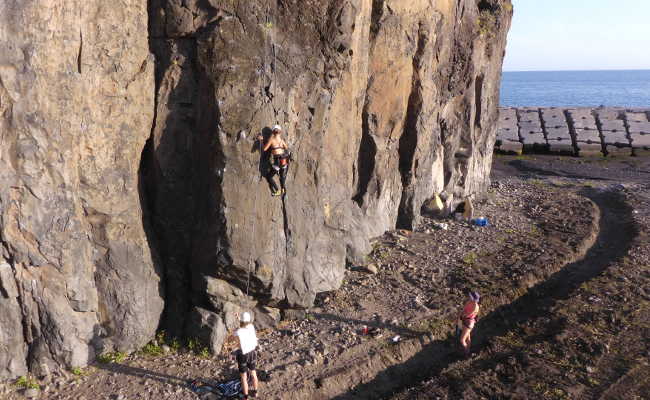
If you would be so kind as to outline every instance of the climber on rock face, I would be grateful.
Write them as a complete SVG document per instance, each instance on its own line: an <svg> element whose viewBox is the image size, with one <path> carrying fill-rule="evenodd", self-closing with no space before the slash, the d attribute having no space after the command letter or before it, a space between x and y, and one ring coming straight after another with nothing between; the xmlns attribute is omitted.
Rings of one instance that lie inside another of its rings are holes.
<svg viewBox="0 0 650 400"><path fill-rule="evenodd" d="M289 163L289 157L288 146L281 136L282 130L281 125L275 125L272 130L272 134L264 145L263 150L265 152L270 150L272 159L271 168L266 177L272 190L272 195L275 196L283 195L286 191L285 186L287 171ZM279 174L280 180L281 190L279 190L273 178L275 174ZM259 135L257 140L263 141L263 136Z"/></svg>

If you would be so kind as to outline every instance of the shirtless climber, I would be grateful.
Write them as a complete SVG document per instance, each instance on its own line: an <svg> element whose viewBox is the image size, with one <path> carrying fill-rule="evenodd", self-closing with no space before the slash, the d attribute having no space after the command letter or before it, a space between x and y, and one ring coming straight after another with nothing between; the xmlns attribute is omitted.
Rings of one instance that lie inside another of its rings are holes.
<svg viewBox="0 0 650 400"><path fill-rule="evenodd" d="M270 149L272 158L271 169L266 177L272 190L272 195L275 196L284 195L286 191L285 186L287 171L289 163L289 157L288 146L281 136L282 130L281 125L275 125L272 130L272 133L263 148L264 153ZM279 175L281 190L279 190L273 178L274 178L275 174ZM259 135L258 140L263 141L263 136Z"/></svg>

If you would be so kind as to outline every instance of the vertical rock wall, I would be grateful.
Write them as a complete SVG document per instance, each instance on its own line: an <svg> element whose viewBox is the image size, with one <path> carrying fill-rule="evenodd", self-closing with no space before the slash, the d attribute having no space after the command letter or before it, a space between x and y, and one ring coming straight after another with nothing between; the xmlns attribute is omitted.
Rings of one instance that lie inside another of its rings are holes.
<svg viewBox="0 0 650 400"><path fill-rule="evenodd" d="M203 0L126 0L117 5L96 0L6 0L0 7L0 377L11 377L49 367L85 365L99 351L136 349L151 339L160 321L172 334L198 336L218 351L226 329L235 327L237 310L255 308L259 318L275 317L275 311L262 306L303 307L311 305L316 293L340 287L346 262L360 263L369 250L369 239L391 228L417 226L422 205L435 194L441 194L449 211L467 196L479 196L488 184L502 56L512 8L508 0ZM285 199L272 198L264 176L269 160L260 153L256 136L281 123L294 156Z"/></svg>
<svg viewBox="0 0 650 400"><path fill-rule="evenodd" d="M191 321L211 321L218 334L203 335L218 350L224 327L235 326L234 312L254 305L309 306L318 292L336 289L343 279L345 262L361 262L369 249L368 239L396 226L409 228L417 225L423 203L439 192L449 211L467 196L479 196L487 186L496 126L501 65L512 8L510 1L442 0L352 0L206 1L155 0L150 3L150 41L157 60L157 111L145 169L148 197L166 271L167 329L182 331L177 318L193 309ZM262 172L268 168L255 137L277 123L281 124L295 158L288 175L288 190L285 199L271 197ZM197 322L186 325L194 333Z"/></svg>
<svg viewBox="0 0 650 400"><path fill-rule="evenodd" d="M0 6L0 379L25 374L28 368L37 373L47 364L50 370L58 366L83 366L101 350L132 350L145 344L155 332L163 305L160 283L144 229L138 186L138 169L141 152L151 128L154 104L154 67L147 40L147 7L144 1L122 1L119 5L99 0L5 0Z"/></svg>

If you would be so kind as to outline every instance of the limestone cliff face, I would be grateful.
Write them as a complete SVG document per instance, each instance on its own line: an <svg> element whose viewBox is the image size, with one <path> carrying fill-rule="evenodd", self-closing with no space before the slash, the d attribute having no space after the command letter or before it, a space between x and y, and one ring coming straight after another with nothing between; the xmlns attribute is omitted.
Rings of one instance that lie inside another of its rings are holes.
<svg viewBox="0 0 650 400"><path fill-rule="evenodd" d="M0 1L0 378L22 375L29 369L37 373L46 364L50 370L58 366L81 366L93 359L96 352L109 349L132 350L145 344L155 332L163 306L159 275L155 269L149 244L143 228L138 185L139 158L151 128L154 104L154 65L147 41L147 7L144 1L125 1L117 8L111 2L82 0Z"/></svg>
<svg viewBox="0 0 650 400"><path fill-rule="evenodd" d="M449 211L467 196L480 196L486 187L495 134L501 63L512 8L508 0L179 0L121 1L119 6L100 0L8 0L0 5L0 378L18 376L31 369L84 365L100 350L132 350L146 343L160 324L173 334L197 336L219 350L226 329L236 326L235 312L243 308L255 308L258 321L272 321L276 314L272 307L307 307L318 292L336 289L343 279L345 263L361 263L369 250L369 239L395 227L415 227L426 200L439 193ZM268 158L260 153L256 136L279 122L295 157L288 174L288 190L285 199L272 197L263 175L268 167Z"/></svg>
<svg viewBox="0 0 650 400"><path fill-rule="evenodd" d="M186 331L200 335L218 350L225 328L235 325L234 312L254 305L304 307L311 305L316 293L336 289L343 279L345 262L358 263L369 250L368 239L396 226L410 228L417 225L423 203L439 192L449 211L468 196L479 196L486 188L495 133L501 65L512 8L510 1L354 0L207 1L155 0L150 5L150 32L152 47L157 59L157 110L152 139L146 151L146 177L149 205L161 248L166 274L166 328L180 334L179 316L193 309ZM283 200L271 197L263 175L269 165L255 137L277 123L283 126L295 159L289 170L287 195Z"/></svg>

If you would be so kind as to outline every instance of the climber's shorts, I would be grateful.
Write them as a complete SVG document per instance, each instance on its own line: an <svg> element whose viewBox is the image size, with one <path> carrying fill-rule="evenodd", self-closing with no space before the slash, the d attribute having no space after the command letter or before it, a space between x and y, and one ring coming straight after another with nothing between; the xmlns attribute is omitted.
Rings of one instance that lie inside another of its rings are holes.
<svg viewBox="0 0 650 400"><path fill-rule="evenodd" d="M237 353L236 357L238 365L238 369L240 373L245 373L249 371L256 371L257 354L256 349L248 353L243 354L240 349Z"/></svg>

